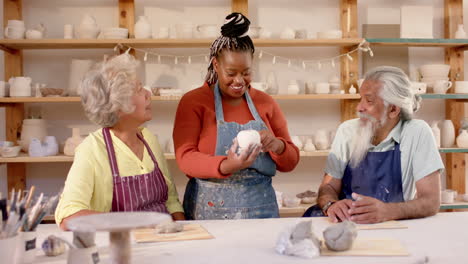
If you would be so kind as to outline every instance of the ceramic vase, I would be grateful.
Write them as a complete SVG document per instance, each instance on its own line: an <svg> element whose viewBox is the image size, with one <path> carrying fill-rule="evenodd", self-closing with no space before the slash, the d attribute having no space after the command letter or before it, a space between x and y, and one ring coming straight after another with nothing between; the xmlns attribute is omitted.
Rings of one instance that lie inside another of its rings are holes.
<svg viewBox="0 0 468 264"><path fill-rule="evenodd" d="M442 122L441 129L441 147L444 148L448 148L453 147L453 146L455 143L455 129L452 121L450 120L445 120Z"/></svg>
<svg viewBox="0 0 468 264"><path fill-rule="evenodd" d="M91 15L87 14L85 14L82 19L80 24L77 29L77 36L78 38L89 39L96 39L100 33L100 29L97 25L95 18Z"/></svg>
<svg viewBox="0 0 468 264"><path fill-rule="evenodd" d="M462 132L458 135L456 139L456 143L459 148L468 148L468 134L467 130L462 130Z"/></svg>
<svg viewBox="0 0 468 264"><path fill-rule="evenodd" d="M314 134L314 139L315 147L319 150L325 150L329 148L330 142L329 136L327 130L321 129Z"/></svg>
<svg viewBox="0 0 468 264"><path fill-rule="evenodd" d="M296 145L299 149L300 150L302 150L303 146L303 144L299 137L300 136L292 136L291 139L295 146Z"/></svg>
<svg viewBox="0 0 468 264"><path fill-rule="evenodd" d="M35 139L41 140L45 138L47 136L46 121L42 119L24 119L23 122L21 135L21 139L19 142L22 147L22 151L28 152L30 142L32 138L37 138Z"/></svg>
<svg viewBox="0 0 468 264"><path fill-rule="evenodd" d="M440 148L441 144L441 132L438 126L438 122L433 122L431 125L431 129L434 137L435 143L438 148Z"/></svg>
<svg viewBox="0 0 468 264"><path fill-rule="evenodd" d="M311 152L316 150L316 148L311 138L307 138L307 139L304 145L304 151Z"/></svg>
<svg viewBox="0 0 468 264"><path fill-rule="evenodd" d="M139 39L146 38L151 38L152 34L152 29L147 17L145 16L139 16L139 18L135 25L134 31L135 37L135 38Z"/></svg>
<svg viewBox="0 0 468 264"><path fill-rule="evenodd" d="M83 140L83 139L80 134L80 129L78 128L72 128L72 136L67 139L65 143L64 150L64 154L68 156L74 156L76 148Z"/></svg>
<svg viewBox="0 0 468 264"><path fill-rule="evenodd" d="M68 94L72 96L81 95L81 90L79 86L80 82L80 81L85 74L89 71L93 64L93 60L72 59L71 61L70 70L69 83L68 90Z"/></svg>
<svg viewBox="0 0 468 264"><path fill-rule="evenodd" d="M455 38L458 39L466 39L467 37L466 32L465 32L463 24L459 24L457 28L457 31L455 33Z"/></svg>

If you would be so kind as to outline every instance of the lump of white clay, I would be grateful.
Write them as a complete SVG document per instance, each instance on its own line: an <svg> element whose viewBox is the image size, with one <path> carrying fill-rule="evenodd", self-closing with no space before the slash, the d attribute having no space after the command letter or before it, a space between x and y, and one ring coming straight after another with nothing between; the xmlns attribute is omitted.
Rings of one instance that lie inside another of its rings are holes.
<svg viewBox="0 0 468 264"><path fill-rule="evenodd" d="M356 224L350 221L345 221L340 223L333 225L324 230L323 234L324 240L325 238L325 243L328 249L334 251L344 251L350 249L357 235L357 229Z"/></svg>
<svg viewBox="0 0 468 264"><path fill-rule="evenodd" d="M183 229L183 224L176 222L170 221L172 222L163 223L156 226L155 231L157 233L161 234L174 233L181 232Z"/></svg>
<svg viewBox="0 0 468 264"><path fill-rule="evenodd" d="M42 249L46 256L57 256L63 254L65 251L65 244L62 240L58 238L53 235L49 235L43 242L42 245Z"/></svg>
<svg viewBox="0 0 468 264"><path fill-rule="evenodd" d="M255 130L241 130L237 135L237 139L240 153L241 152L245 149L249 149L247 148L252 144L260 144L261 142L261 138L259 133Z"/></svg>
<svg viewBox="0 0 468 264"><path fill-rule="evenodd" d="M294 226L289 227L281 233L278 240L275 248L278 253L286 255L295 256L306 258L311 258L320 256L320 243L319 239L315 236L312 230L312 221L303 221Z"/></svg>

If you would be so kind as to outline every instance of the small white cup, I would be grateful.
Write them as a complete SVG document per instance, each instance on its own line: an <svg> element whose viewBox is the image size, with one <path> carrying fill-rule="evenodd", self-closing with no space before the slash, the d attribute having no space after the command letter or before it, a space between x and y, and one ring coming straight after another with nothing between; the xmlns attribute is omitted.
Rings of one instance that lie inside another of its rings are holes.
<svg viewBox="0 0 468 264"><path fill-rule="evenodd" d="M316 83L315 88L315 93L320 94L326 94L330 93L330 84L326 82L318 82L320 83Z"/></svg>
<svg viewBox="0 0 468 264"><path fill-rule="evenodd" d="M445 94L450 87L452 86L452 82L451 81L443 80L437 80L436 82L435 80L433 87L434 93L439 94Z"/></svg>
<svg viewBox="0 0 468 264"><path fill-rule="evenodd" d="M27 264L33 263L35 259L36 255L37 248L36 247L36 241L37 233L36 231L33 231L29 232L21 232L19 233L19 237L20 237L17 242L18 243L16 259L16 263Z"/></svg>
<svg viewBox="0 0 468 264"><path fill-rule="evenodd" d="M160 27L158 33L158 38L163 39L165 38L169 38L170 34L169 33L169 27Z"/></svg>
<svg viewBox="0 0 468 264"><path fill-rule="evenodd" d="M454 203L454 199L455 199L454 195L454 191L449 189L445 190L442 190L441 193L441 203L448 204Z"/></svg>
<svg viewBox="0 0 468 264"><path fill-rule="evenodd" d="M2 263L16 263L16 257L18 249L18 240L20 240L20 235L16 235L16 236L4 239L0 239L0 254Z"/></svg>
<svg viewBox="0 0 468 264"><path fill-rule="evenodd" d="M72 24L65 24L64 27L64 39L73 39L74 32L74 28Z"/></svg>
<svg viewBox="0 0 468 264"><path fill-rule="evenodd" d="M423 82L411 82L411 87L415 94L422 94L426 93L427 89L427 84Z"/></svg>
<svg viewBox="0 0 468 264"><path fill-rule="evenodd" d="M468 81L456 81L455 84L455 93L460 93L464 94L468 93Z"/></svg>

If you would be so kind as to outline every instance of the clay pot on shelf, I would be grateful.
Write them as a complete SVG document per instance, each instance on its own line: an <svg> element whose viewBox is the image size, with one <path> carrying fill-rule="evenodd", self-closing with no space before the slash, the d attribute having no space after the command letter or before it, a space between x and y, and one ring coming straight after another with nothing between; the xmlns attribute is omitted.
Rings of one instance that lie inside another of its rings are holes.
<svg viewBox="0 0 468 264"><path fill-rule="evenodd" d="M72 127L72 136L68 138L65 142L64 150L64 154L68 156L74 156L76 148L83 140L83 137L81 137L79 128L74 127L73 129Z"/></svg>
<svg viewBox="0 0 468 264"><path fill-rule="evenodd" d="M21 135L21 139L19 143L22 147L22 151L28 152L31 139L34 138L41 140L43 140L47 135L46 121L42 119L24 119L23 122Z"/></svg>
<svg viewBox="0 0 468 264"><path fill-rule="evenodd" d="M441 147L444 148L449 148L454 146L455 142L455 129L452 121L450 120L445 120L442 122L441 129Z"/></svg>

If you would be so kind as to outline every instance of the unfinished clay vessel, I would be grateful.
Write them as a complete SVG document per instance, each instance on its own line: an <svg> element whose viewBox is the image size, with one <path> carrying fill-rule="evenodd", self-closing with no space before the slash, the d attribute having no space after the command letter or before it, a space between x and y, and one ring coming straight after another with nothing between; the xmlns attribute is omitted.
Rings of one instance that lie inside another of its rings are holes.
<svg viewBox="0 0 468 264"><path fill-rule="evenodd" d="M328 249L334 251L343 251L347 250L351 248L355 239L357 235L357 228L355 223L349 221L345 221L340 223L333 225L329 227L323 232L323 236L325 240L325 243Z"/></svg>

